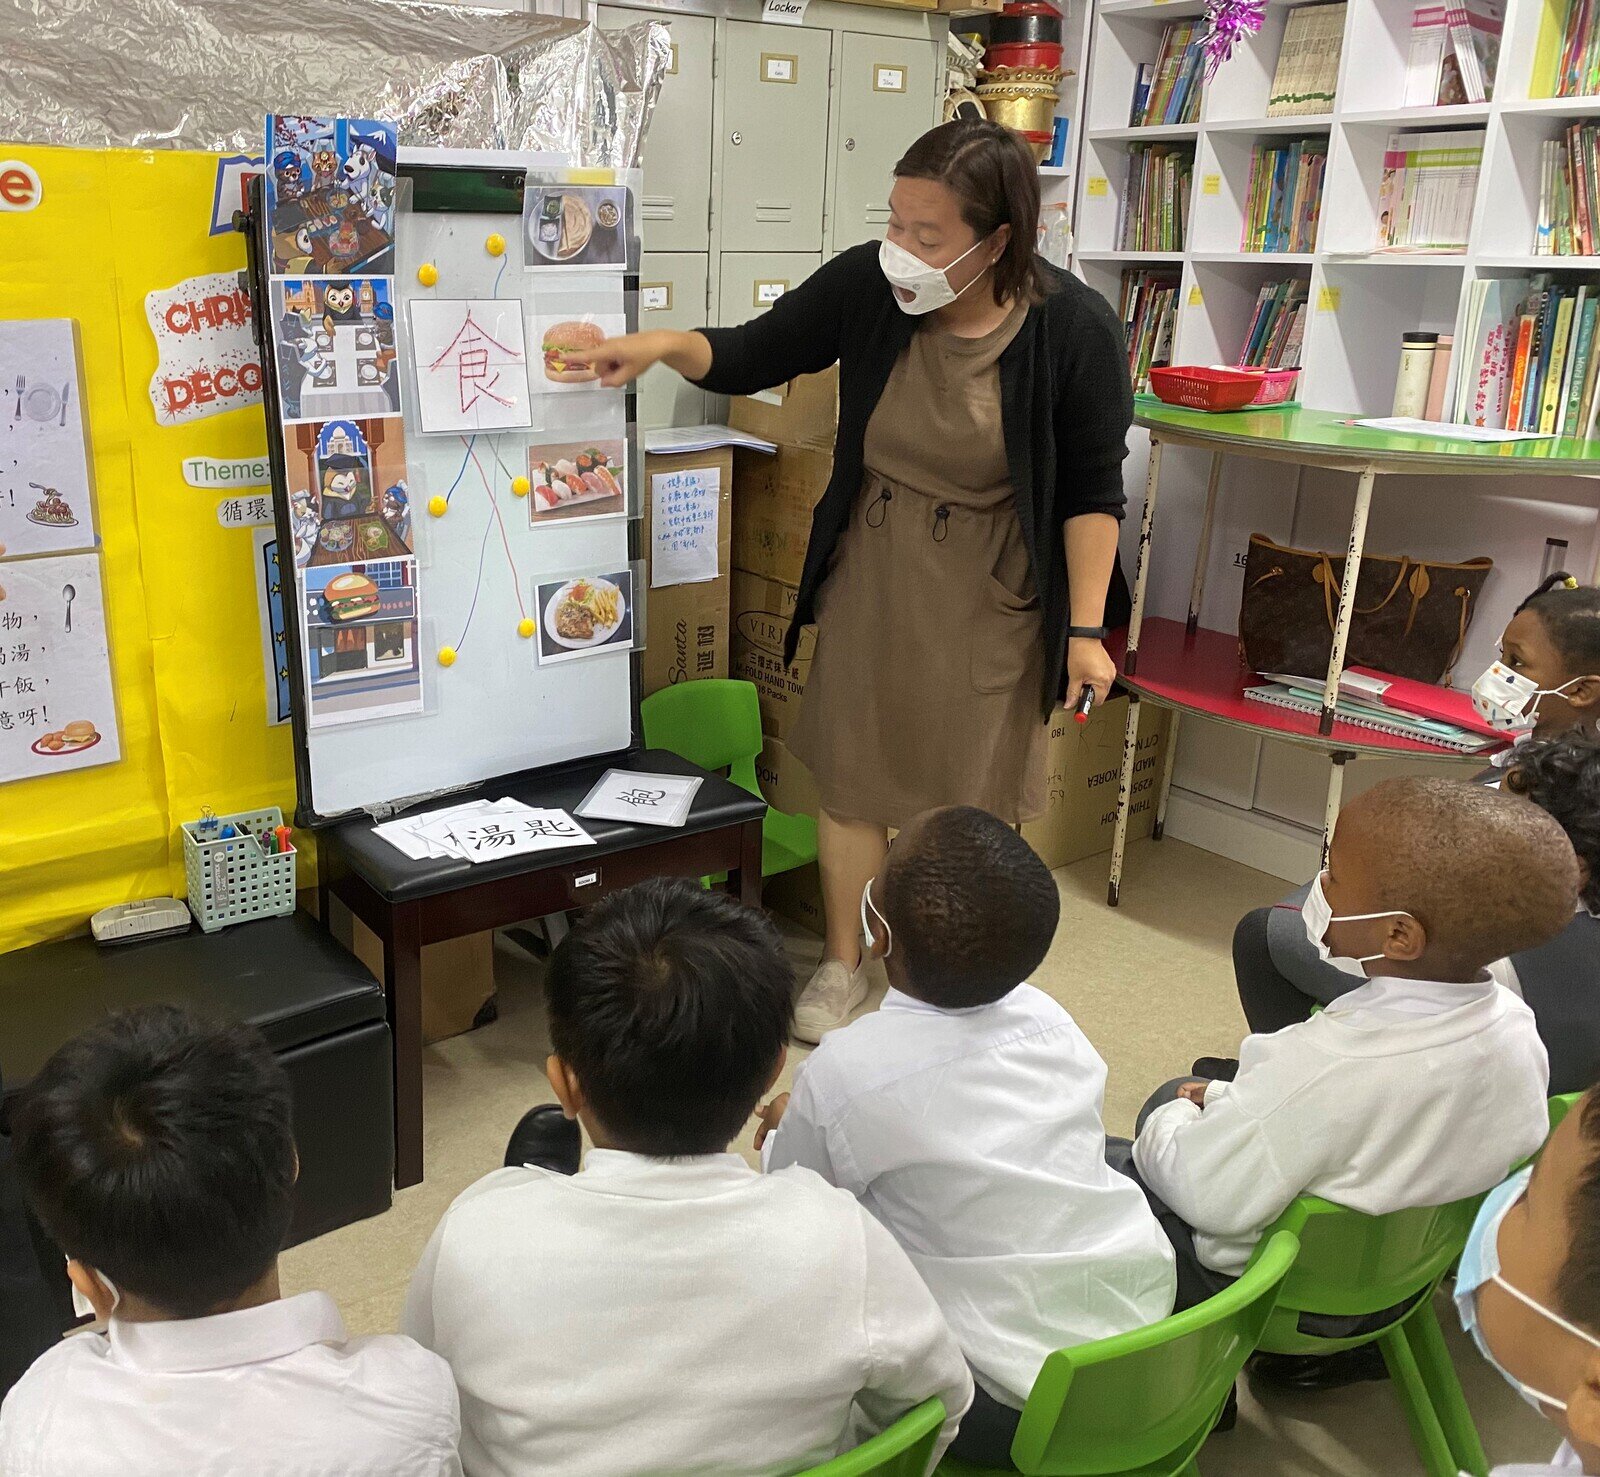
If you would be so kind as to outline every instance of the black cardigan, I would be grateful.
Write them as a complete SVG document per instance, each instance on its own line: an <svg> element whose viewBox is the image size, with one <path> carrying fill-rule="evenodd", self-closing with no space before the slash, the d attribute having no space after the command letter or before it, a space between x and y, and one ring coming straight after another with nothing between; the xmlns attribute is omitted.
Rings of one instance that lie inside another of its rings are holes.
<svg viewBox="0 0 1600 1477"><path fill-rule="evenodd" d="M1061 695L1069 610L1062 528L1068 518L1098 511L1122 517L1125 503L1121 469L1132 412L1132 395L1123 336L1115 313L1103 298L1071 275L1042 263L1049 295L1029 310L1017 335L999 358L1004 439L1018 515L1039 594L1046 647L1044 710L1047 714ZM900 309L879 266L876 242L854 247L828 262L759 317L738 327L702 329L711 344L714 364L700 385L714 393L744 396L839 363L839 412L832 475L814 515L795 612L786 643L786 660L794 662L801 627L814 621L815 598L863 481L864 433L897 359L910 343L919 321ZM1108 625L1126 620L1126 583L1117 569L1108 603Z"/></svg>

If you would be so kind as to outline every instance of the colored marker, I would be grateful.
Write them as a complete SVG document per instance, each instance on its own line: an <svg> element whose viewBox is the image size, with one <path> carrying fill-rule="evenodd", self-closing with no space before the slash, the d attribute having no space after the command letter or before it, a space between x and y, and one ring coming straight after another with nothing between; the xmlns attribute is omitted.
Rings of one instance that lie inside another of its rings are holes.
<svg viewBox="0 0 1600 1477"><path fill-rule="evenodd" d="M285 825L280 825L274 832L280 854L285 854L293 850L290 843L291 829Z"/></svg>
<svg viewBox="0 0 1600 1477"><path fill-rule="evenodd" d="M1090 685L1086 684L1081 689L1080 696L1074 710L1074 721L1080 725L1086 724L1091 710L1096 700L1095 689Z"/></svg>

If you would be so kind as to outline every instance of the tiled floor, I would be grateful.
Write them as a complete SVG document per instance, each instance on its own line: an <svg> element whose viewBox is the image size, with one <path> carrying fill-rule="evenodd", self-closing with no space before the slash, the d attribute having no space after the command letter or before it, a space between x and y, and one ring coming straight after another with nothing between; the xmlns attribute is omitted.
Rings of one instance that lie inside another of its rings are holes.
<svg viewBox="0 0 1600 1477"><path fill-rule="evenodd" d="M1052 954L1035 982L1064 1002L1110 1065L1106 1112L1109 1131L1128 1133L1137 1107L1153 1086L1185 1069L1196 1054L1229 1052L1245 1030L1233 989L1228 950L1233 925L1244 910L1278 898L1287 888L1277 880L1172 841L1133 847L1120 910L1104 907L1105 857L1093 858L1061 872L1063 919ZM353 1332L393 1329L411 1271L441 1212L459 1191L499 1163L507 1132L527 1106L552 1099L543 1071L548 1045L538 987L539 966L503 939L496 950L501 1016L497 1023L430 1049L426 1061L428 1179L399 1195L389 1213L296 1249L285 1258L286 1291L324 1287L338 1299ZM1207 1477L1381 1477L1421 1471L1394 1398L1385 1384L1367 1384L1318 1397L1246 1392L1237 1431L1212 1438L1200 1460ZM1461 1338L1449 1303L1441 1301L1440 1314L1492 1462L1545 1460L1558 1440ZM799 933L790 942L800 964L818 952L816 941ZM736 1147L749 1151L749 1130Z"/></svg>

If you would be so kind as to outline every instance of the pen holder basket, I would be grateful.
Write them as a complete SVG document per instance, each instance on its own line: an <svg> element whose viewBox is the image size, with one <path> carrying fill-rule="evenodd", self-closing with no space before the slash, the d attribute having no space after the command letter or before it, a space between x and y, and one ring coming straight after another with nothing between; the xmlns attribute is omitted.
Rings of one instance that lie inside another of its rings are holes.
<svg viewBox="0 0 1600 1477"><path fill-rule="evenodd" d="M189 909L203 931L210 933L235 924L266 917L286 915L294 911L297 849L280 854L270 853L263 839L284 823L280 808L217 816L217 832L231 825L239 834L227 839L202 840L198 822L182 824Z"/></svg>

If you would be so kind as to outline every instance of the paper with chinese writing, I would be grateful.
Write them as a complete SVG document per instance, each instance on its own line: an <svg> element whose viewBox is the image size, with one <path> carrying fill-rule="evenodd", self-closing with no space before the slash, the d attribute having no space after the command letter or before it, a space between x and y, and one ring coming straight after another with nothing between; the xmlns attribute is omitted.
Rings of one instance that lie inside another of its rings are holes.
<svg viewBox="0 0 1600 1477"><path fill-rule="evenodd" d="M487 862L538 851L593 845L593 838L564 811L535 808L510 798L497 801L480 800L397 818L374 827L374 832L413 860L448 858L477 862Z"/></svg>
<svg viewBox="0 0 1600 1477"><path fill-rule="evenodd" d="M424 708L420 669L416 559L406 558L379 562L315 565L300 572L298 589L306 667L309 727L319 728L416 713Z"/></svg>
<svg viewBox="0 0 1600 1477"><path fill-rule="evenodd" d="M702 783L702 778L609 770L577 808L577 814L585 818L680 828L687 819L694 798Z"/></svg>
<svg viewBox="0 0 1600 1477"><path fill-rule="evenodd" d="M411 351L418 383L418 420L422 431L455 433L531 428L532 420L522 305L513 299L416 299L410 303Z"/></svg>
<svg viewBox="0 0 1600 1477"><path fill-rule="evenodd" d="M82 380L75 324L71 319L0 320L0 557L90 548L96 543L83 408Z"/></svg>
<svg viewBox="0 0 1600 1477"><path fill-rule="evenodd" d="M116 762L121 756L99 563L96 555L84 554L0 563L0 782Z"/></svg>
<svg viewBox="0 0 1600 1477"><path fill-rule="evenodd" d="M651 479L651 511L652 533L651 588L715 581L719 573L720 468L712 466L654 474Z"/></svg>

